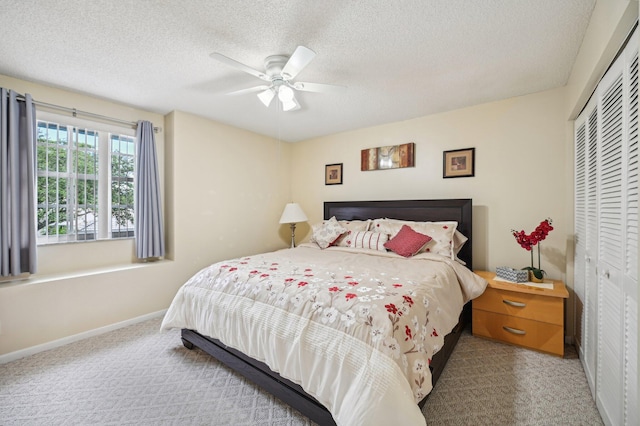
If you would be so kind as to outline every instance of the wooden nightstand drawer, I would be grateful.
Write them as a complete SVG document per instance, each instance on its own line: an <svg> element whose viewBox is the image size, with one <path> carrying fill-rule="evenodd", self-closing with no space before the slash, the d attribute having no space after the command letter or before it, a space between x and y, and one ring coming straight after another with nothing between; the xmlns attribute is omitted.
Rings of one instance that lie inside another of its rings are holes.
<svg viewBox="0 0 640 426"><path fill-rule="evenodd" d="M475 271L489 282L484 293L472 301L472 321L473 335L492 339L533 349L561 356L564 356L564 301L569 295L563 282L556 280L545 280L545 287L512 283L494 279L496 274L486 271Z"/></svg>
<svg viewBox="0 0 640 426"><path fill-rule="evenodd" d="M564 305L563 299L496 289L488 287L480 297L472 301L473 308L521 318L530 319L558 325L563 325Z"/></svg>
<svg viewBox="0 0 640 426"><path fill-rule="evenodd" d="M564 335L563 326L521 318L481 310L473 309L473 334L484 337L522 346L557 355L563 356L564 352Z"/></svg>

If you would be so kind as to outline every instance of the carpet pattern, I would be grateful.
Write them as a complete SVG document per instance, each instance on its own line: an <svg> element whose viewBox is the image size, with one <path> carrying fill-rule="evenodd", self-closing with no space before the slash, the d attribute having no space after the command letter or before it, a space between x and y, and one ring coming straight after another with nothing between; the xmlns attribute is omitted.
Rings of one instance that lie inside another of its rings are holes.
<svg viewBox="0 0 640 426"><path fill-rule="evenodd" d="M158 333L161 319L157 318L8 363L0 366L0 425L178 425L315 425L310 420L225 367L200 350L188 350L182 346L178 330ZM475 338L466 330L423 410L429 425L598 425L602 423L590 394L582 367L574 353L563 359Z"/></svg>

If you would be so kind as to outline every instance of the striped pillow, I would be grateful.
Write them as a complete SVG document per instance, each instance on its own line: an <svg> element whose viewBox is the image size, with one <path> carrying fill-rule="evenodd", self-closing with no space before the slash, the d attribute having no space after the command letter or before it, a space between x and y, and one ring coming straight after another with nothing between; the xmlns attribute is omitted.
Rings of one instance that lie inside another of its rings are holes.
<svg viewBox="0 0 640 426"><path fill-rule="evenodd" d="M384 245L388 240L388 235L382 233L366 231L367 232L355 232L350 240L349 247L354 248L361 248L386 252Z"/></svg>

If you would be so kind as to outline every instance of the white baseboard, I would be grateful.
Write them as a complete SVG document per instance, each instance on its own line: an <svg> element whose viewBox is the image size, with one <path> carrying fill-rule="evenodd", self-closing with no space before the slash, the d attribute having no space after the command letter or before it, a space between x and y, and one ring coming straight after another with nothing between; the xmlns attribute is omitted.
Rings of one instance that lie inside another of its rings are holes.
<svg viewBox="0 0 640 426"><path fill-rule="evenodd" d="M162 316L167 312L167 309L144 315L117 323L94 329L45 343L5 354L0 356L0 364L4 364L22 358L41 352L79 341L88 338L103 334L112 331L151 319Z"/></svg>

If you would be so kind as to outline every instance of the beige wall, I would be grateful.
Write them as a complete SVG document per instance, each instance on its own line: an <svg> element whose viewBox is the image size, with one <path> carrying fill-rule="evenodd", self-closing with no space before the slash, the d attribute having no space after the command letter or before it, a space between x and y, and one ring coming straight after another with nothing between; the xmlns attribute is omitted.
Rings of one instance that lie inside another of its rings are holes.
<svg viewBox="0 0 640 426"><path fill-rule="evenodd" d="M0 75L0 86L31 94L35 100L74 108L124 120L146 119L165 129L156 136L161 174L164 181L163 194L165 209L167 260L155 263L138 264L133 257L133 240L92 242L42 246L38 248L38 273L26 280L0 284L0 356L166 309L181 284L199 268L215 260L286 247L288 242L287 229L278 225L279 216L289 197L290 145L177 111L164 116L102 100L11 78Z"/></svg>
<svg viewBox="0 0 640 426"><path fill-rule="evenodd" d="M293 198L301 203L312 223L321 219L323 200L381 200L404 199L471 198L474 204L474 268L491 270L500 265L522 267L530 264L530 254L519 247L511 234L511 229L531 231L541 221L548 217L553 219L555 229L544 243L542 266L554 278L564 279L567 225L565 170L569 161L565 153L564 89L549 91L429 116L306 141L294 145ZM414 168L361 172L360 167L360 152L363 148L415 142L416 160ZM476 147L476 177L442 179L443 150ZM324 164L344 162L344 185L325 186L323 179Z"/></svg>
<svg viewBox="0 0 640 426"><path fill-rule="evenodd" d="M169 143L172 155L173 178L171 182L174 206L175 260L188 265L185 271L194 271L214 261L285 247L287 243L286 228L277 224L289 196L290 154L292 145L182 112L173 112L167 118L173 128L173 136Z"/></svg>

